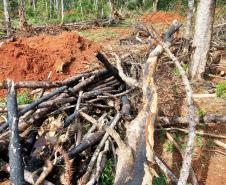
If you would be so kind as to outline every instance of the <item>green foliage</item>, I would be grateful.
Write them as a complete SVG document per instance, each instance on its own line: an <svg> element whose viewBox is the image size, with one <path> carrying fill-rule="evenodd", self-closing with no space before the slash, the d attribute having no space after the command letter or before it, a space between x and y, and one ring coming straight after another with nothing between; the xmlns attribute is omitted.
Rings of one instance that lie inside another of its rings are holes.
<svg viewBox="0 0 226 185"><path fill-rule="evenodd" d="M178 68L176 67L174 67L171 71L172 74L176 76L180 76L180 72ZM187 72L188 70L188 64L182 64L183 69Z"/></svg>
<svg viewBox="0 0 226 185"><path fill-rule="evenodd" d="M206 112L204 110L200 109L197 110L198 115L202 120L206 114Z"/></svg>
<svg viewBox="0 0 226 185"><path fill-rule="evenodd" d="M6 103L5 99L0 99L0 108L6 107Z"/></svg>
<svg viewBox="0 0 226 185"><path fill-rule="evenodd" d="M226 99L226 82L221 82L223 83L218 83L216 86L216 93L217 97L220 97Z"/></svg>
<svg viewBox="0 0 226 185"><path fill-rule="evenodd" d="M24 92L20 94L17 96L17 101L19 105L22 104L28 104L32 103L32 99L29 94L28 92Z"/></svg>
<svg viewBox="0 0 226 185"><path fill-rule="evenodd" d="M166 177L164 175L160 175L159 177L154 176L153 183L153 185L166 185Z"/></svg>
<svg viewBox="0 0 226 185"><path fill-rule="evenodd" d="M106 163L102 174L100 178L100 185L112 185L114 180L113 167L113 159L109 159Z"/></svg>
<svg viewBox="0 0 226 185"><path fill-rule="evenodd" d="M196 142L199 147L203 147L204 143L203 141L203 137L199 135L197 135L196 138Z"/></svg>
<svg viewBox="0 0 226 185"><path fill-rule="evenodd" d="M176 67L174 67L171 71L172 74L176 76L180 76L180 72L178 68ZM188 70L188 64L182 64L182 66L186 73Z"/></svg>
<svg viewBox="0 0 226 185"><path fill-rule="evenodd" d="M168 141L165 143L164 144L164 148L166 151L167 152L172 153L174 150L174 146L172 142Z"/></svg>

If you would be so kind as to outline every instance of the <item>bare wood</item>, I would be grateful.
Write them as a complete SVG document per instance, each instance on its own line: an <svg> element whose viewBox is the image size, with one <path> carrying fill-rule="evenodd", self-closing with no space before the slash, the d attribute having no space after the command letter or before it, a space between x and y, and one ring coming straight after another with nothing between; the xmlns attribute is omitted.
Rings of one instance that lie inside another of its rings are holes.
<svg viewBox="0 0 226 185"><path fill-rule="evenodd" d="M219 150L216 150L204 149L204 151L213 152L219 153L225 156L226 156L226 152L223 152Z"/></svg>
<svg viewBox="0 0 226 185"><path fill-rule="evenodd" d="M201 118L198 116L195 117L195 118L196 123L200 123L198 122L202 121L206 124L211 123L226 123L226 116L222 115L218 115L208 114L206 115L202 118ZM188 117L178 117L171 119L170 119L166 117L160 117L160 119L164 122L165 122L164 126L170 125L181 124L188 124Z"/></svg>
<svg viewBox="0 0 226 185"><path fill-rule="evenodd" d="M203 131L195 131L195 134L199 135L212 137L215 138L226 139L226 136L222 135L215 134L207 133ZM189 134L190 132L190 130L180 128L172 127L170 128L165 128L163 129L168 131L172 130L176 130Z"/></svg>
<svg viewBox="0 0 226 185"><path fill-rule="evenodd" d="M106 132L105 135L103 137L101 141L95 150L93 155L87 168L87 170L85 174L83 176L81 180L81 183L86 184L88 181L90 177L91 173L96 161L99 154L104 145L107 140L109 136L108 132L107 134ZM121 114L119 113L118 112L111 122L110 127L110 128L114 128L120 119L121 118Z"/></svg>
<svg viewBox="0 0 226 185"><path fill-rule="evenodd" d="M24 175L25 181L33 185L35 184L35 182L38 178L38 176L26 170L24 170ZM54 184L46 180L45 180L41 183L44 185L52 185Z"/></svg>
<svg viewBox="0 0 226 185"><path fill-rule="evenodd" d="M178 179L168 167L154 154L154 159L155 161L163 172L164 172L164 174L170 178L174 183L177 183L178 181Z"/></svg>
<svg viewBox="0 0 226 185"><path fill-rule="evenodd" d="M10 179L12 184L23 185L24 183L24 173L21 152L21 147L19 135L18 126L19 119L18 116L17 108L16 93L15 89L14 82L10 80L7 80L8 90L7 100L8 114L8 120L9 128L11 132L10 137L9 150L9 154L10 174Z"/></svg>
<svg viewBox="0 0 226 185"><path fill-rule="evenodd" d="M121 60L117 54L113 53L113 54L116 59L116 63L119 75L123 80L124 82L125 80L125 83L131 87L136 87L140 88L141 86L142 85L138 83L140 82L136 82L138 81L130 77L128 77L128 76L124 74L123 69L121 64Z"/></svg>
<svg viewBox="0 0 226 185"><path fill-rule="evenodd" d="M214 140L214 143L219 146L226 150L226 144L218 140Z"/></svg>
<svg viewBox="0 0 226 185"><path fill-rule="evenodd" d="M124 82L120 76L119 77L118 70L111 64L110 63L107 59L102 53L98 52L98 54L96 56L100 62L101 61L103 63L107 70L109 70L109 71L120 83L124 84Z"/></svg>
<svg viewBox="0 0 226 185"><path fill-rule="evenodd" d="M169 48L169 46L165 43L164 43L159 39L157 38L158 41L164 49L175 64L179 70L182 77L183 82L185 86L186 95L187 99L188 108L189 116L189 134L185 155L180 173L179 182L178 180L178 185L185 185L187 181L189 175L191 164L192 158L192 154L195 136L195 128L196 124L195 119L195 108L193 100L193 96L192 89L190 85L190 83L183 68L178 60L172 53Z"/></svg>
<svg viewBox="0 0 226 185"><path fill-rule="evenodd" d="M34 184L34 185L38 185L42 184L44 180L52 170L53 169L53 165L51 161L47 159L46 162L46 167L43 167L43 171Z"/></svg>

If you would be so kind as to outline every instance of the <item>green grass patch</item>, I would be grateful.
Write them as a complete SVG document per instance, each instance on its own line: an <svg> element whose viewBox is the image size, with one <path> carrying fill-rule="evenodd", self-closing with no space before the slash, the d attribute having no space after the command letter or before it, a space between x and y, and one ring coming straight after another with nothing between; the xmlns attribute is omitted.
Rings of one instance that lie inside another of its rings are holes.
<svg viewBox="0 0 226 185"><path fill-rule="evenodd" d="M180 72L178 68L177 67L173 67L175 68L172 68L171 73L176 76L180 76ZM188 66L189 68L188 64L182 64L182 66L186 73L188 70Z"/></svg>
<svg viewBox="0 0 226 185"><path fill-rule="evenodd" d="M164 148L166 152L171 153L174 151L174 146L172 142L170 141L166 141L168 142L164 143Z"/></svg>
<svg viewBox="0 0 226 185"><path fill-rule="evenodd" d="M221 82L223 83L218 83L216 86L216 93L217 97L220 97L226 99L226 82Z"/></svg>
<svg viewBox="0 0 226 185"><path fill-rule="evenodd" d="M203 137L199 135L198 136L197 134L196 139L197 146L202 147L204 146Z"/></svg>
<svg viewBox="0 0 226 185"><path fill-rule="evenodd" d="M108 30L101 30L101 31L96 33L92 33L88 31L85 31L79 32L80 35L87 38L91 40L98 41L102 41L109 38L114 38L118 36L119 34L115 32Z"/></svg>
<svg viewBox="0 0 226 185"><path fill-rule="evenodd" d="M113 159L109 159L106 163L102 174L100 178L100 185L112 185L114 181L113 165L114 164Z"/></svg>
<svg viewBox="0 0 226 185"><path fill-rule="evenodd" d="M17 99L17 101L18 105L27 104L33 103L32 102L33 100L32 99L28 92L24 92L20 94L18 94Z"/></svg>

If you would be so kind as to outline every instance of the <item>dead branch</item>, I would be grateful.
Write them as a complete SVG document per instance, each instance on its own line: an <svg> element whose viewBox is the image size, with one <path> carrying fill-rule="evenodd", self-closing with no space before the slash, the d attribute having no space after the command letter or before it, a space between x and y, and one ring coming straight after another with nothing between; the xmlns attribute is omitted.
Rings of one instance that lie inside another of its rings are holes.
<svg viewBox="0 0 226 185"><path fill-rule="evenodd" d="M195 128L196 124L195 119L195 109L193 101L192 89L190 85L190 83L183 68L178 60L172 53L169 48L169 44L167 44L163 42L157 37L155 38L164 49L175 64L179 70L182 77L183 82L185 86L186 95L187 99L188 108L189 116L189 135L186 150L185 155L180 173L179 182L178 180L178 185L185 185L187 181L188 178L191 165L192 157L193 146L195 137ZM178 25L176 22L175 27L172 27L172 29L169 29L168 33L164 36L166 41L171 41L171 38L169 37L173 31L177 30L182 25Z"/></svg>
<svg viewBox="0 0 226 185"><path fill-rule="evenodd" d="M25 181L33 185L35 184L35 182L38 178L38 176L26 170L24 170L24 175ZM46 180L45 180L41 183L44 185L52 185L54 184Z"/></svg>
<svg viewBox="0 0 226 185"><path fill-rule="evenodd" d="M219 150L215 150L211 149L213 150L208 149L204 149L204 151L213 152L221 154L225 156L226 156L226 152L223 152Z"/></svg>
<svg viewBox="0 0 226 185"><path fill-rule="evenodd" d="M96 56L100 62L102 62L107 70L109 70L109 71L120 83L124 84L124 82L120 76L119 77L118 70L111 64L110 63L104 55L99 52L98 53Z"/></svg>
<svg viewBox="0 0 226 185"><path fill-rule="evenodd" d="M52 170L53 169L53 165L51 161L50 160L46 160L46 165L47 166L43 167L43 171L36 181L35 181L34 185L38 185L42 184L44 180Z"/></svg>
<svg viewBox="0 0 226 185"><path fill-rule="evenodd" d="M8 122L9 128L11 132L10 137L9 150L9 154L10 174L10 179L12 184L24 185L24 173L21 152L21 148L19 135L18 126L18 119L19 121L17 109L16 93L15 89L14 82L10 80L7 80L8 92L7 98L8 118Z"/></svg>
<svg viewBox="0 0 226 185"><path fill-rule="evenodd" d="M226 150L226 144L220 141L216 140L214 140L214 142L217 146L221 147Z"/></svg>
<svg viewBox="0 0 226 185"><path fill-rule="evenodd" d="M112 53L116 59L116 63L119 75L128 86L132 87L136 87L140 88L141 86L137 80L133 79L134 78L128 77L128 76L124 74L123 69L121 64L121 60L117 54L113 53Z"/></svg>
<svg viewBox="0 0 226 185"><path fill-rule="evenodd" d="M226 116L220 115L206 114L208 115L206 115L202 118L201 118L197 116L195 118L195 122L197 123L204 122L205 124L212 123L226 123ZM168 124L168 126L178 124L176 125L181 124L187 124L188 122L188 117L178 117L171 119L170 119L166 117L161 117L160 119L164 122L163 126L167 126Z"/></svg>
<svg viewBox="0 0 226 185"><path fill-rule="evenodd" d="M207 133L203 131L195 131L195 134L203 136L207 136L215 138L226 139L226 136L217 134L213 134ZM165 128L163 129L168 131L172 130L176 130L189 134L190 130L186 129L179 128L173 127L169 128Z"/></svg>
<svg viewBox="0 0 226 185"><path fill-rule="evenodd" d="M154 155L154 159L155 161L163 172L164 172L164 174L168 177L175 183L179 182L178 181L178 179L168 167L154 154L153 157Z"/></svg>
<svg viewBox="0 0 226 185"><path fill-rule="evenodd" d="M97 147L91 159L86 172L82 178L81 181L81 183L86 184L88 181L92 172L92 170L94 166L98 156L100 152L103 147L109 136L108 132L107 134L106 132L100 143ZM115 117L113 119L110 124L110 128L114 128L120 119L121 118L121 114L119 113L117 113ZM92 123L94 123L93 120ZM83 116L85 116L84 114Z"/></svg>

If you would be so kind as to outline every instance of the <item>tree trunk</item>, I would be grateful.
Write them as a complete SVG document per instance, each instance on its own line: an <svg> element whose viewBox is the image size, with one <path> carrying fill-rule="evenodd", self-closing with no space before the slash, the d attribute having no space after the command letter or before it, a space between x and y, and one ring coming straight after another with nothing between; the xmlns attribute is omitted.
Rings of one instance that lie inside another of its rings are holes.
<svg viewBox="0 0 226 185"><path fill-rule="evenodd" d="M112 20L114 20L114 0L109 0L109 6L110 8L109 21L111 24Z"/></svg>
<svg viewBox="0 0 226 185"><path fill-rule="evenodd" d="M158 11L158 4L159 0L153 0L153 10L154 12Z"/></svg>
<svg viewBox="0 0 226 185"><path fill-rule="evenodd" d="M26 26L26 22L25 9L25 4L24 0L20 0L18 1L19 3L19 13L20 25L20 29L23 30L24 30Z"/></svg>
<svg viewBox="0 0 226 185"><path fill-rule="evenodd" d="M186 38L184 50L185 53L188 53L189 46L190 40L192 36L192 22L193 16L194 4L194 0L188 0L188 12L187 17L186 32L186 36L185 36Z"/></svg>
<svg viewBox="0 0 226 185"><path fill-rule="evenodd" d="M215 8L216 4L216 0L200 0L197 10L196 20L194 38L193 42L193 46L195 49L193 56L192 62L190 68L190 74L193 80L201 80L205 71L206 63L208 58L208 54L210 47L211 38L213 25Z"/></svg>
<svg viewBox="0 0 226 185"><path fill-rule="evenodd" d="M11 36L12 33L11 28L11 22L9 12L9 6L8 8L9 4L8 0L3 0L4 6L4 11L5 21L7 33L7 36Z"/></svg>
<svg viewBox="0 0 226 185"><path fill-rule="evenodd" d="M62 20L61 20L63 24L64 20L64 0L61 0L61 16Z"/></svg>

